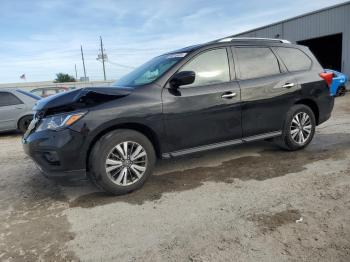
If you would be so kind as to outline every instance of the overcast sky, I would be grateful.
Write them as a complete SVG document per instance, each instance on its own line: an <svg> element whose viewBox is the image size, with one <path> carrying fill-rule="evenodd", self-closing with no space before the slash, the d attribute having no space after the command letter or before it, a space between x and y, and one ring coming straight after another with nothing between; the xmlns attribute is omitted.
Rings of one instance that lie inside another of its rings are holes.
<svg viewBox="0 0 350 262"><path fill-rule="evenodd" d="M142 1L132 0L123 1L109 0L1 0L0 13L0 83L21 82L20 75L25 74L28 81L40 81L53 80L56 73L61 72L75 75L74 67L77 63L78 77L82 76L83 72L80 54L80 45L83 45L86 61L87 74L91 80L103 80L102 64L96 60L99 47L99 35L103 37L105 49L110 61L106 65L108 79L116 79L130 70L127 66L136 66L159 54L186 46L205 42L251 29L317 9L336 4L345 1L327 0L264 0L241 1L225 0L206 1L196 0L147 0Z"/></svg>

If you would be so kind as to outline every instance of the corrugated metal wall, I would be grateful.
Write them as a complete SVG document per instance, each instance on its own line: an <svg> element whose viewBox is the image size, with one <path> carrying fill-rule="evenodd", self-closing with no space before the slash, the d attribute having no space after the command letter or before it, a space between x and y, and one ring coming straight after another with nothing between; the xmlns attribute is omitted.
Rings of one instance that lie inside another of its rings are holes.
<svg viewBox="0 0 350 262"><path fill-rule="evenodd" d="M343 5L332 7L328 9L313 13L283 22L255 30L250 31L246 33L236 35L236 36L255 37L263 37L274 38L278 37L283 39L287 39L293 42L339 33L343 33L342 54L342 71L350 76L350 3L348 3Z"/></svg>

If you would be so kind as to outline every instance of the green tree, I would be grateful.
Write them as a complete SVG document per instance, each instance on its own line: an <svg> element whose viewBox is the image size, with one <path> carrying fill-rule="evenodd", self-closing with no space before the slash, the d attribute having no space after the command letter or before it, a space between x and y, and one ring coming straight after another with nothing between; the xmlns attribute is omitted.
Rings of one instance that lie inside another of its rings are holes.
<svg viewBox="0 0 350 262"><path fill-rule="evenodd" d="M56 78L54 82L58 83L67 82L74 82L77 80L74 77L68 74L61 73L57 73L59 74L56 74Z"/></svg>

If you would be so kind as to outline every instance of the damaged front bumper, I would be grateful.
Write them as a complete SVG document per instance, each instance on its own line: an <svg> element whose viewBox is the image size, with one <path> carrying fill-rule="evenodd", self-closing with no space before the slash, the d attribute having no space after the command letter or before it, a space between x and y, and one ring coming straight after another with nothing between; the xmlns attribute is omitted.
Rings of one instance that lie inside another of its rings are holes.
<svg viewBox="0 0 350 262"><path fill-rule="evenodd" d="M65 177L74 179L79 178L86 178L85 154L79 154L84 142L84 136L79 133L68 128L60 131L46 130L29 134L22 139L23 146L25 153L31 157L46 177Z"/></svg>
<svg viewBox="0 0 350 262"><path fill-rule="evenodd" d="M87 137L90 131L88 125L95 122L94 118L87 120L85 118L89 108L113 101L128 96L131 90L125 89L101 87L99 88L84 88L62 93L39 100L36 104L33 109L36 113L34 118L23 138L23 146L24 150L36 163L46 176L51 177L86 177L86 161L89 144L87 141ZM57 123L63 119L59 116L70 114L76 112L84 112L84 117L79 118L76 122L68 123L72 118L65 118L61 126ZM54 125L58 126L58 128L52 127ZM95 128L94 123L91 127ZM52 118L51 120L46 120Z"/></svg>

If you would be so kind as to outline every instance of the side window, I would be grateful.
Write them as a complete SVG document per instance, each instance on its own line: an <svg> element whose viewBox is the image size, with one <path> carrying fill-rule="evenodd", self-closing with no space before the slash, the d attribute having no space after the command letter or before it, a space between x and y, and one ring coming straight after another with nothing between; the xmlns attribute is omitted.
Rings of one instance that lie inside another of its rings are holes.
<svg viewBox="0 0 350 262"><path fill-rule="evenodd" d="M306 70L310 69L312 62L310 58L303 52L300 49L290 48L279 47L275 49L277 53L281 58L289 71L295 71Z"/></svg>
<svg viewBox="0 0 350 262"><path fill-rule="evenodd" d="M229 64L227 54L225 47L220 49L216 49L205 52L197 56L186 64L180 71L195 71L195 79L194 83L184 86L189 87L201 86L220 83L228 82L230 81Z"/></svg>
<svg viewBox="0 0 350 262"><path fill-rule="evenodd" d="M236 52L239 66L240 76L241 79L249 79L279 74L280 73L280 69L278 61L276 57L270 49L265 47L237 47Z"/></svg>
<svg viewBox="0 0 350 262"><path fill-rule="evenodd" d="M31 93L38 96L42 96L42 92L43 94L42 90L38 89L36 89L29 92Z"/></svg>
<svg viewBox="0 0 350 262"><path fill-rule="evenodd" d="M14 95L8 92L0 92L0 107L13 105L22 104L23 102Z"/></svg>
<svg viewBox="0 0 350 262"><path fill-rule="evenodd" d="M45 95L49 96L59 93L59 90L57 89L46 89L45 91Z"/></svg>

